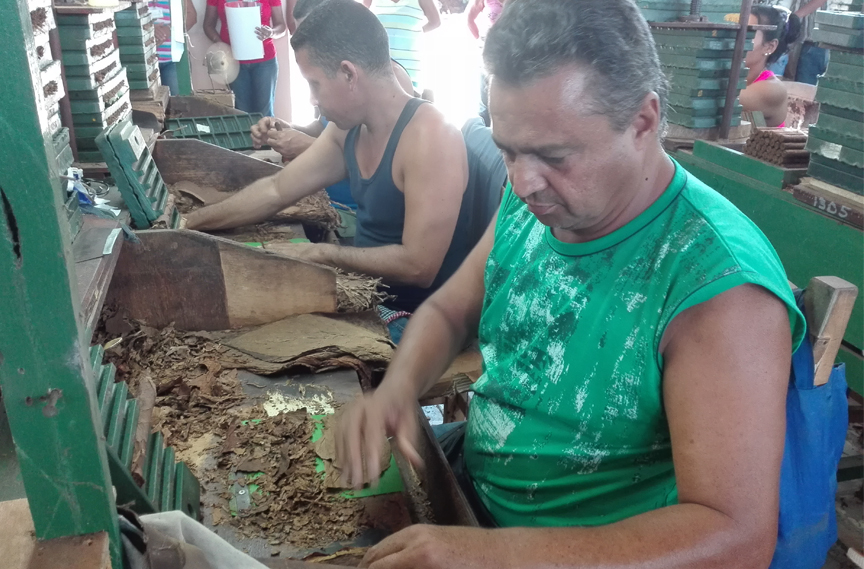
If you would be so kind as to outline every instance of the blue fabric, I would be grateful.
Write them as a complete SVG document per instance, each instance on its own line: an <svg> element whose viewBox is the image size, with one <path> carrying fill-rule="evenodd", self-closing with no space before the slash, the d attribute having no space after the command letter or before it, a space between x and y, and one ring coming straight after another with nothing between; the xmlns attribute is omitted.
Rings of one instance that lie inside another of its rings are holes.
<svg viewBox="0 0 864 569"><path fill-rule="evenodd" d="M346 178L341 181L326 188L325 190L330 200L348 207L356 212L358 205L351 194L350 185L350 178ZM322 115L319 120L325 128L330 122Z"/></svg>
<svg viewBox="0 0 864 569"><path fill-rule="evenodd" d="M177 71L175 62L160 62L159 65L161 80L162 85L169 87L170 95L173 96L179 95L179 85Z"/></svg>
<svg viewBox="0 0 864 569"><path fill-rule="evenodd" d="M814 387L814 362L809 334L805 334L805 339L793 356L792 370L787 398L787 421L785 447L780 480L780 509L777 545L770 569L818 569L823 566L829 549L837 539L835 500L837 485L836 475L845 440L848 425L847 386L845 378L845 363L835 366L826 385ZM804 309L802 296L797 294L798 307Z"/></svg>
<svg viewBox="0 0 864 569"><path fill-rule="evenodd" d="M796 74L796 81L813 85L817 84L818 76L824 74L827 68L829 57L829 51L810 43L805 43L802 47L797 69Z"/></svg>
<svg viewBox="0 0 864 569"><path fill-rule="evenodd" d="M235 95L235 108L248 113L260 113L265 116L274 116L274 105L275 91L278 75L278 63L275 57L269 60L253 63L239 63L240 70L236 80L229 85Z"/></svg>
<svg viewBox="0 0 864 569"><path fill-rule="evenodd" d="M783 77L789 58L788 53L785 53L779 57L777 61L768 65L767 64L767 69L779 77Z"/></svg>
<svg viewBox="0 0 864 569"><path fill-rule="evenodd" d="M409 318L405 317L401 317L388 324L387 327L391 337L392 342L397 345L399 344L404 333L404 331L408 324Z"/></svg>
<svg viewBox="0 0 864 569"><path fill-rule="evenodd" d="M355 211L357 210L358 206L351 194L350 183L349 178L346 178L341 181L326 188L325 189L331 201L344 205Z"/></svg>

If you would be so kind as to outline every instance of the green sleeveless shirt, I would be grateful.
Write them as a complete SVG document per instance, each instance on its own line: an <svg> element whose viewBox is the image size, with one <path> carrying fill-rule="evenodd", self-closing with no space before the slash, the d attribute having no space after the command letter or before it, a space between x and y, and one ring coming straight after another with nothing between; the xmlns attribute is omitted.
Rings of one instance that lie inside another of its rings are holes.
<svg viewBox="0 0 864 569"><path fill-rule="evenodd" d="M465 440L465 461L482 501L501 526L589 526L605 524L678 502L669 434L662 398L663 361L658 348L666 327L678 313L738 285L755 282L778 296L787 305L795 348L802 338L804 326L778 256L762 232L731 203L676 164L675 176L660 198L632 222L610 234L590 242L571 244L558 241L508 188L498 216L495 240L485 271L486 293L479 330L485 372L475 385Z"/></svg>

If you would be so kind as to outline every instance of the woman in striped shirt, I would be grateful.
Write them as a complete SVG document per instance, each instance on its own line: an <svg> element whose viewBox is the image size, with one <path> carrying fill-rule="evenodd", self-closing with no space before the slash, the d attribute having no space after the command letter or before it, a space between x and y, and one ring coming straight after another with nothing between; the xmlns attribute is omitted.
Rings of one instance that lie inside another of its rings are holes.
<svg viewBox="0 0 864 569"><path fill-rule="evenodd" d="M421 78L422 34L441 26L440 16L433 0L363 0L364 5L371 9L381 22L387 31L390 47L391 58L404 67L410 76L415 89L419 90Z"/></svg>

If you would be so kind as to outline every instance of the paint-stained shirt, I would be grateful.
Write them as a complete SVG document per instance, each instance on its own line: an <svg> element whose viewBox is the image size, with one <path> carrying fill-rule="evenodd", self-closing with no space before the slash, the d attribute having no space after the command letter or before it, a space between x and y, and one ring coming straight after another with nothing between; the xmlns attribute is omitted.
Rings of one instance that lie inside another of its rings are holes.
<svg viewBox="0 0 864 569"><path fill-rule="evenodd" d="M755 283L771 291L787 305L794 347L801 341L804 326L779 259L764 234L730 202L677 165L674 178L659 199L629 224L597 240L575 244L558 241L508 188L498 218L494 244L485 271L486 292L480 326L480 342L485 372L475 385L465 440L465 462L482 502L501 526L590 526L606 524L678 502L669 431L662 395L664 364L658 347L669 323L684 310L743 283Z"/></svg>
<svg viewBox="0 0 864 569"><path fill-rule="evenodd" d="M405 68L415 87L418 87L421 79L421 64L423 44L423 27L426 21L426 17L417 0L373 0L370 8L385 28L388 35L391 57Z"/></svg>

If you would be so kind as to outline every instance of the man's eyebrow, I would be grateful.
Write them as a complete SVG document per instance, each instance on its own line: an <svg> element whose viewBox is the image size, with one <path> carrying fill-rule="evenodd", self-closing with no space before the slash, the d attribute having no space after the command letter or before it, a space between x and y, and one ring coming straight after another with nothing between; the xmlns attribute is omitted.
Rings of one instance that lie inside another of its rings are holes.
<svg viewBox="0 0 864 569"><path fill-rule="evenodd" d="M564 144L552 144L535 147L528 147L517 149L513 149L498 139L496 139L493 134L493 141L498 148L505 152L517 154L530 154L539 156L559 154L562 151L572 151L574 147Z"/></svg>

